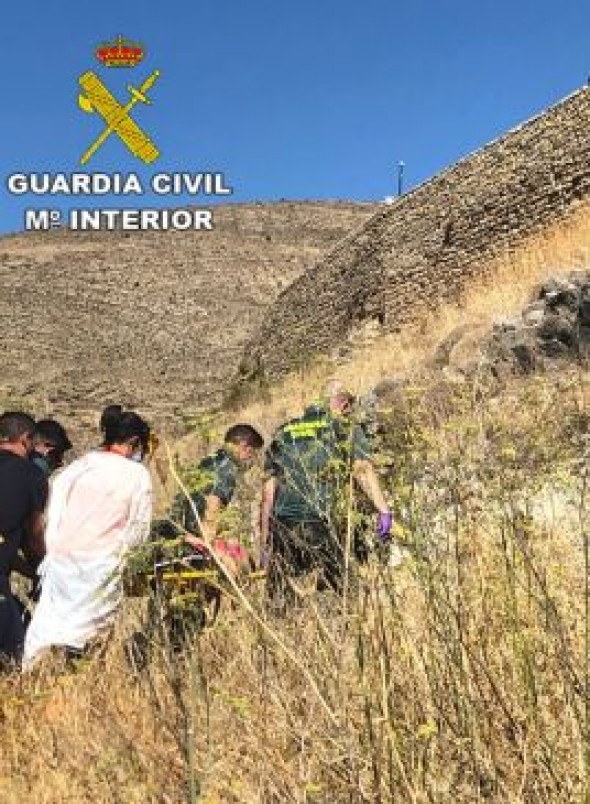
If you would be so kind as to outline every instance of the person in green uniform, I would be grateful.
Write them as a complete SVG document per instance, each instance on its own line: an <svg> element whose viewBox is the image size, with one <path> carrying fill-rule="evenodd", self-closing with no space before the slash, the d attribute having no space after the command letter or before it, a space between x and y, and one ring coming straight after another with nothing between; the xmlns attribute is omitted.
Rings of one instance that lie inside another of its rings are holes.
<svg viewBox="0 0 590 804"><path fill-rule="evenodd" d="M320 571L319 584L337 590L341 588L344 565L344 544L342 522L346 520L346 509L350 502L351 479L360 486L379 514L377 536L384 541L389 539L393 519L371 460L372 448L369 438L353 416L354 396L338 385L330 394L327 405L310 405L301 416L286 423L278 429L266 454L260 525L262 549L262 563L268 566L269 596L283 596L288 590L287 578L300 576L316 569Z"/></svg>
<svg viewBox="0 0 590 804"><path fill-rule="evenodd" d="M210 544L215 544L219 515L230 502L234 494L240 473L251 464L264 443L263 436L250 424L237 424L228 429L225 435L223 446L203 459L193 470L190 486L189 498L183 493L177 494L169 513L169 520L187 532L185 539L188 543L197 548L204 547L204 539Z"/></svg>
<svg viewBox="0 0 590 804"><path fill-rule="evenodd" d="M211 560L211 550L233 576L250 565L248 552L239 543L217 538L219 514L231 503L241 474L252 462L264 443L263 436L250 424L237 424L227 430L222 446L190 469L187 484L188 496L182 491L175 498L165 519L152 523L152 537L156 539L174 539L181 536L186 544L182 558L183 565L200 569ZM193 634L201 630L205 621L203 600L209 601L209 590L205 585L200 587L204 598L184 604L181 595L171 594L154 578L148 609L148 618L143 630L133 634L128 645L128 654L133 666L139 669L144 668L150 654L154 631L163 626L167 641L174 654L182 651ZM161 556L154 567L172 569L178 564L178 559L168 559Z"/></svg>

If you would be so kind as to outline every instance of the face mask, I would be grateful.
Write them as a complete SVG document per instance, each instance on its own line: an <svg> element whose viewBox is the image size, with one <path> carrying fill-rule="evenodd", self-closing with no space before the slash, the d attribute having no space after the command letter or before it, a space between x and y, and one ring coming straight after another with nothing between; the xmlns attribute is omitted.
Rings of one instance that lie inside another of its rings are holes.
<svg viewBox="0 0 590 804"><path fill-rule="evenodd" d="M131 460L135 462L140 463L143 461L143 452L141 451L135 451L130 457Z"/></svg>
<svg viewBox="0 0 590 804"><path fill-rule="evenodd" d="M52 472L54 468L48 457L37 452L33 451L29 457L32 462L48 477Z"/></svg>

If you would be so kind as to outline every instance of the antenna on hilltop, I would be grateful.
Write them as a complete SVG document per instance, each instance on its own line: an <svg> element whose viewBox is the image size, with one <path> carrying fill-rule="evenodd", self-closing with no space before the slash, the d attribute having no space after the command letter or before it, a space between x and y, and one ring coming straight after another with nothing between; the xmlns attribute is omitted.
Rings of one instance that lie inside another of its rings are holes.
<svg viewBox="0 0 590 804"><path fill-rule="evenodd" d="M403 193L403 182L404 174L405 162L400 160L397 166L397 196L400 197Z"/></svg>

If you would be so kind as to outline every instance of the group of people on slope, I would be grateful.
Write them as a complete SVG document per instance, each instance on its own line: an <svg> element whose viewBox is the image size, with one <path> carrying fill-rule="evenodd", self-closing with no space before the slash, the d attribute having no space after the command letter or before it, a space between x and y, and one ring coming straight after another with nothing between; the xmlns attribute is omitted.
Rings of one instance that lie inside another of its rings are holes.
<svg viewBox="0 0 590 804"><path fill-rule="evenodd" d="M166 520L152 523L152 483L146 463L155 440L147 422L136 413L113 405L104 410L100 423L101 445L62 468L71 444L63 427L53 420L36 421L22 411L0 414L0 655L6 660L29 667L52 646L78 657L108 630L123 597L122 568L127 551L156 535L181 536L194 550L214 551L234 569L252 558L241 545L218 538L219 514L231 503L242 471L251 465L264 446L264 437L250 424L236 424L226 432L223 445L193 468L201 482L175 497ZM350 492L359 485L378 513L377 539L388 541L393 520L371 460L371 441L353 415L354 397L340 386L334 387L323 405L313 405L278 429L265 453L259 536L259 562L267 571L268 596L273 601L285 600L290 580L313 572L318 584L340 591L345 566L346 550L343 523L355 501ZM15 571L35 580L37 602L29 621L11 590L10 577Z"/></svg>
<svg viewBox="0 0 590 804"><path fill-rule="evenodd" d="M142 462L150 449L150 426L136 413L112 405L104 411L100 424L102 439L100 446L58 472L71 445L64 428L53 420L36 421L23 412L5 412L0 418L0 654L5 662L31 664L49 647L58 646L71 654L82 652L91 640L111 622L120 602L122 591L118 570L125 551L150 537L152 477ZM37 603L30 619L11 590L10 576L15 571L35 581Z"/></svg>

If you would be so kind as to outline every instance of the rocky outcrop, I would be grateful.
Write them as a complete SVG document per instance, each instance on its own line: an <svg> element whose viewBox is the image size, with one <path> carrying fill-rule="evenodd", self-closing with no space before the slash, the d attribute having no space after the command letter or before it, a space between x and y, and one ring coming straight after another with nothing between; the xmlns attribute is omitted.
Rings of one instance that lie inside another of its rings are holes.
<svg viewBox="0 0 590 804"><path fill-rule="evenodd" d="M485 361L493 375L500 377L510 374L527 374L537 370L549 369L561 360L586 362L590 348L590 271L578 271L554 276L535 290L530 302L520 316L497 322L487 342L482 345Z"/></svg>
<svg viewBox="0 0 590 804"><path fill-rule="evenodd" d="M440 343L423 367L416 367L415 375L441 378L452 381L478 378L502 381L512 376L520 376L559 368L566 364L575 363L586 366L590 357L590 270L558 271L534 290L528 303L519 315L495 321L491 328L484 324L466 324L455 328ZM404 386L405 380L401 377L391 380L385 380L375 389L379 396L387 396L390 392Z"/></svg>

